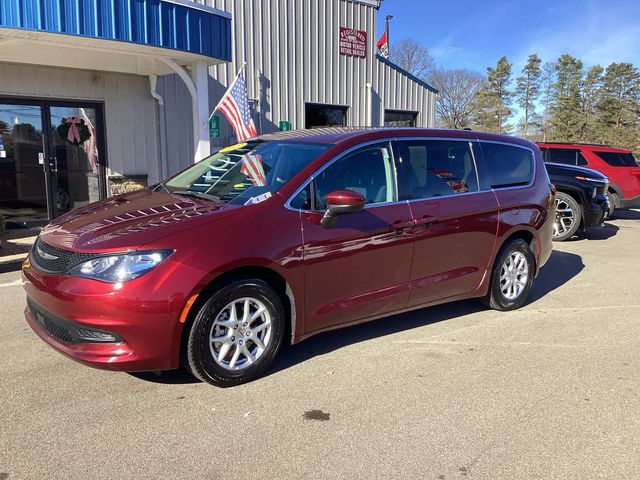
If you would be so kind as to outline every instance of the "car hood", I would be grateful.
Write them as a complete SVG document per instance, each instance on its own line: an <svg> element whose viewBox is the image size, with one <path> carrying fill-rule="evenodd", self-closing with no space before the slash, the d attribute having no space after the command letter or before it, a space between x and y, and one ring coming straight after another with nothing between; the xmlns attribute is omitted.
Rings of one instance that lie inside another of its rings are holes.
<svg viewBox="0 0 640 480"><path fill-rule="evenodd" d="M109 198L74 210L58 218L44 228L39 239L52 246L63 249L95 253L100 252L135 250L147 244L178 232L193 228L230 215L242 207L195 197L189 197L145 190L141 190Z"/></svg>
<svg viewBox="0 0 640 480"><path fill-rule="evenodd" d="M549 175L583 176L603 182L607 182L608 180L607 176L598 171L588 168L578 166L555 163L550 162L546 162L545 166Z"/></svg>

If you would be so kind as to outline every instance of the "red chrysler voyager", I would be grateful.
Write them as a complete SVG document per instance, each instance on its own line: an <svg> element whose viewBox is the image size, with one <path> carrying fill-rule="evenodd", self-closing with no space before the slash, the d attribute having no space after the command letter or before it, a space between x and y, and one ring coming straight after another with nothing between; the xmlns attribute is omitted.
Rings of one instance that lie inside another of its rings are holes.
<svg viewBox="0 0 640 480"><path fill-rule="evenodd" d="M183 362L197 378L219 386L235 385L255 378L269 366L285 340L294 343L324 331L430 305L478 296L494 309L507 310L523 306L538 271L549 258L552 247L554 195L538 147L527 140L477 132L416 129L330 129L265 135L249 142L224 149L151 189L123 194L68 212L43 229L23 267L27 302L25 313L29 325L49 345L79 362L98 368L128 371L176 369Z"/></svg>

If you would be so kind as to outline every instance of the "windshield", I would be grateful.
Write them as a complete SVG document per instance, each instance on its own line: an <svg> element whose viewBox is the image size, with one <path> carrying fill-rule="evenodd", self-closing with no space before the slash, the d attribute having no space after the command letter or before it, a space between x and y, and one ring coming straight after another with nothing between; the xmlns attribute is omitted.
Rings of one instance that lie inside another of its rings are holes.
<svg viewBox="0 0 640 480"><path fill-rule="evenodd" d="M611 166L637 167L639 166L637 162L632 153L614 152L599 152L593 152Z"/></svg>
<svg viewBox="0 0 640 480"><path fill-rule="evenodd" d="M226 148L196 164L166 181L160 186L170 193L198 196L222 201L233 204L247 204L256 203L270 197L291 179L294 175L328 149L331 145L288 141L269 141L265 142L251 142Z"/></svg>

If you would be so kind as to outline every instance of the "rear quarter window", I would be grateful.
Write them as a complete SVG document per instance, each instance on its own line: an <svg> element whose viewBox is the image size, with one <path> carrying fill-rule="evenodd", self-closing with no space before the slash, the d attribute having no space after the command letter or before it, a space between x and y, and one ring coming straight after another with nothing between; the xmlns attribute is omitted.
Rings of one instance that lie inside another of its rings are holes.
<svg viewBox="0 0 640 480"><path fill-rule="evenodd" d="M632 153L620 152L602 152L594 151L593 153L605 161L608 165L612 166L633 167L638 167L639 165L636 160Z"/></svg>
<svg viewBox="0 0 640 480"><path fill-rule="evenodd" d="M479 166L480 182L481 189L502 188L527 185L533 180L534 166L534 156L532 151L526 148L503 144L486 142L480 141L483 157Z"/></svg>

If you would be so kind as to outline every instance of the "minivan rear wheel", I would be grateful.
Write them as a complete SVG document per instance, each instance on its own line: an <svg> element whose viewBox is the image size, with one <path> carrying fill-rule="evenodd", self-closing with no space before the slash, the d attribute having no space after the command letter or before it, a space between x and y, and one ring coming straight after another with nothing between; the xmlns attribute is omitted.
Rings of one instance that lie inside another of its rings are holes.
<svg viewBox="0 0 640 480"><path fill-rule="evenodd" d="M205 382L222 387L232 386L247 382L259 376L272 362L280 348L284 336L285 318L283 307L279 296L265 281L258 279L247 279L232 282L212 294L199 310L188 334L187 351L187 360L189 368L196 377Z"/></svg>
<svg viewBox="0 0 640 480"><path fill-rule="evenodd" d="M483 300L486 305L493 309L503 311L516 309L524 305L532 286L535 267L535 262L533 254L528 243L521 239L516 238L509 241L502 248L494 264L489 291L487 295Z"/></svg>

